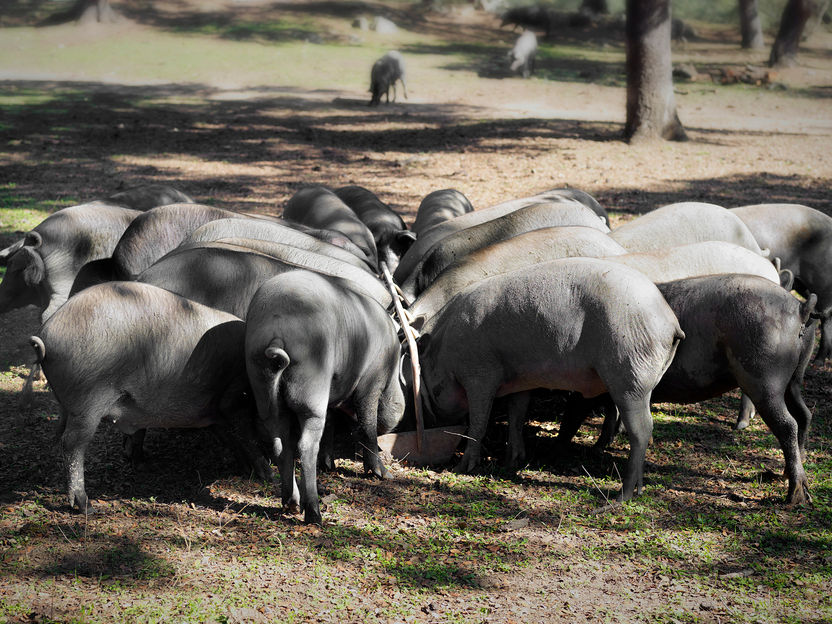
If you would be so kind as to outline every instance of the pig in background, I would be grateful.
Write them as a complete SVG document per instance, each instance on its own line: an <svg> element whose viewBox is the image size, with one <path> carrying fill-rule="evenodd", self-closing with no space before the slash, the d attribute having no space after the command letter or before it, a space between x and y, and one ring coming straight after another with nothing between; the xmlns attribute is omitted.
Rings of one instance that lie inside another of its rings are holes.
<svg viewBox="0 0 832 624"><path fill-rule="evenodd" d="M535 58L538 46L537 38L535 34L528 30L524 30L515 43L514 47L508 53L508 57L510 65L510 71L515 73L519 71L523 78L529 78L534 71L535 63Z"/></svg>
<svg viewBox="0 0 832 624"><path fill-rule="evenodd" d="M405 69L403 57L398 51L390 51L375 62L371 70L371 83L370 88L371 96L370 107L379 105L382 95L386 95L386 102L390 104L390 90L393 89L393 101L396 101L396 81L401 82L404 95L407 99L407 93L405 81Z"/></svg>

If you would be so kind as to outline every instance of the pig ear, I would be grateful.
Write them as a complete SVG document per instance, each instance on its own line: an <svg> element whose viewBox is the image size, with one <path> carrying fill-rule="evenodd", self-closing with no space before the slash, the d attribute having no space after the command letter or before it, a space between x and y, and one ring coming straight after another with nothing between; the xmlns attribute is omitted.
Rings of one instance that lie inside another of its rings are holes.
<svg viewBox="0 0 832 624"><path fill-rule="evenodd" d="M791 290L794 282L794 275L792 271L788 269L781 269L779 273L780 282L782 287L789 291Z"/></svg>
<svg viewBox="0 0 832 624"><path fill-rule="evenodd" d="M41 283L45 277L45 268L42 257L30 248L24 245L22 252L25 256L25 267L23 274L24 283L30 287L35 287Z"/></svg>
<svg viewBox="0 0 832 624"><path fill-rule="evenodd" d="M420 315L413 317L410 322L410 326L416 330L420 332L426 321L426 317L424 314L420 314Z"/></svg>
<svg viewBox="0 0 832 624"><path fill-rule="evenodd" d="M24 241L24 245L35 249L41 246L42 242L42 238L40 234L34 230L29 232L25 236Z"/></svg>
<svg viewBox="0 0 832 624"><path fill-rule="evenodd" d="M404 254L414 243L416 240L416 234L408 230L402 230L395 233L394 237L395 241L395 251L400 255Z"/></svg>
<svg viewBox="0 0 832 624"><path fill-rule="evenodd" d="M0 251L0 266L4 266L7 262L9 257L21 249L24 244L24 239L21 239L8 247Z"/></svg>

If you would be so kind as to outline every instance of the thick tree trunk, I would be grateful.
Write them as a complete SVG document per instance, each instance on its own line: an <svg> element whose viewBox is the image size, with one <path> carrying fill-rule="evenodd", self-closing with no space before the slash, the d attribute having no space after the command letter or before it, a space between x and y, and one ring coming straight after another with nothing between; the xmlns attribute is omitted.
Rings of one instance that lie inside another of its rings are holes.
<svg viewBox="0 0 832 624"><path fill-rule="evenodd" d="M749 49L759 49L764 46L763 35L760 17L758 13L757 0L739 0L739 12L742 42L742 48Z"/></svg>
<svg viewBox="0 0 832 624"><path fill-rule="evenodd" d="M607 0L582 0L580 8L580 12L589 12L595 14L609 14L609 9Z"/></svg>
<svg viewBox="0 0 832 624"><path fill-rule="evenodd" d="M677 114L672 80L670 0L627 0L626 38L627 48L627 117L625 129L625 138L632 142L662 138L669 140L685 140L687 137Z"/></svg>
<svg viewBox="0 0 832 624"><path fill-rule="evenodd" d="M110 7L110 0L76 0L69 9L53 15L42 22L40 26L46 26L62 24L70 22L87 23L93 22L102 23L116 23L119 19L119 15Z"/></svg>
<svg viewBox="0 0 832 624"><path fill-rule="evenodd" d="M110 0L77 0L70 10L70 14L74 15L74 20L83 23L88 23L92 22L103 23L111 23L117 21L116 15L110 5Z"/></svg>
<svg viewBox="0 0 832 624"><path fill-rule="evenodd" d="M788 0L783 12L777 36L773 45L769 61L769 65L773 67L785 67L795 65L801 36L809 18L819 11L818 0Z"/></svg>

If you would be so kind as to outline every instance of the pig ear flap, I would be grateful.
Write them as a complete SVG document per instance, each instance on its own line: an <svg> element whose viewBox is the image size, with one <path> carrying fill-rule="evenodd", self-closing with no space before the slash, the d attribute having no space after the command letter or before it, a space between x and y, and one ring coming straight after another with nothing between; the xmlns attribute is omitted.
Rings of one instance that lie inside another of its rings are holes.
<svg viewBox="0 0 832 624"><path fill-rule="evenodd" d="M42 257L28 246L24 246L21 251L25 258L25 268L23 271L23 279L25 284L30 287L36 287L45 279L45 266Z"/></svg>
<svg viewBox="0 0 832 624"><path fill-rule="evenodd" d="M0 266L4 266L7 264L8 258L18 251L23 247L25 239L21 239L8 247L0 251Z"/></svg>
<svg viewBox="0 0 832 624"><path fill-rule="evenodd" d="M815 312L817 301L817 295L814 293L809 293L807 298L800 306L799 311L802 323L806 325L810 318L823 318L824 314Z"/></svg>
<svg viewBox="0 0 832 624"><path fill-rule="evenodd" d="M42 243L42 239L41 235L37 232L33 230L29 232L25 235L24 241L24 245L31 248L36 249L40 247Z"/></svg>
<svg viewBox="0 0 832 624"><path fill-rule="evenodd" d="M410 326L418 332L421 332L421 330L424 326L426 321L426 316L423 314L421 314L416 316L409 320ZM417 343L422 344L418 341L422 338L421 334L418 340L417 338Z"/></svg>
<svg viewBox="0 0 832 624"><path fill-rule="evenodd" d="M415 242L417 237L415 233L409 230L401 230L396 232L394 236L395 244L395 250L399 255L403 255Z"/></svg>
<svg viewBox="0 0 832 624"><path fill-rule="evenodd" d="M788 291L791 291L793 286L794 280L794 276L793 272L788 269L783 269L779 271L780 283L782 287Z"/></svg>

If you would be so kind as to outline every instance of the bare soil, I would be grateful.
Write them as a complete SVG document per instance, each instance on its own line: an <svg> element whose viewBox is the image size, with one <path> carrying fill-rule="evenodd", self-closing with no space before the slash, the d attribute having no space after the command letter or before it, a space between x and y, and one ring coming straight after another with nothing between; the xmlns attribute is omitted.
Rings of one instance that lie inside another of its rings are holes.
<svg viewBox="0 0 832 624"><path fill-rule="evenodd" d="M34 410L25 414L16 404L29 359L26 338L38 329L38 312L29 307L3 316L0 336L0 621L416 621L420 622L669 621L830 621L830 464L829 365L812 365L806 383L807 402L815 413L815 439L808 463L817 504L812 511L784 508L785 485L770 477L782 470L782 455L762 422L739 434L731 430L738 396L689 407L660 406L654 442L648 451L648 499L599 517L592 513L614 489L629 446L623 437L602 457L590 453L597 418L577 440L570 458L555 453L551 401L539 401L526 439L536 460L516 477L498 467L505 429L495 424L483 472L470 478L394 464L392 481L381 483L363 478L347 444L337 471L320 476L326 508L324 527L307 527L281 512L277 489L236 475L235 465L209 433L158 431L147 436L148 465L134 467L121 457L120 434L102 424L86 463L87 489L101 513L88 518L69 512L55 432L57 405L42 381L37 384ZM0 96L50 95L41 104L10 105L0 120L0 182L15 185L4 193L35 203L64 198L81 201L150 181L173 183L198 200L239 210L278 214L295 189L310 183L365 185L412 221L421 198L434 189L457 187L479 208L560 185L591 192L611 213L615 224L671 201L706 201L730 207L761 202L803 203L831 214L832 36L821 30L801 49L800 66L778 73L771 85L725 85L711 81L676 84L677 104L690 141L629 146L620 140L624 120L623 43L612 30L564 30L555 43L581 46L600 57L540 59L539 76L526 81L502 74L502 56L514 37L491 16L475 11L431 12L404 3L318 2L215 4L187 2L112 3L129 18L119 25L81 30L71 25L51 28L37 38L57 50L137 38L193 24L267 21L277 16L315 24L323 43L353 41L352 17L384 11L405 29L400 41L362 33L355 45L400 46L409 62L408 99L370 109L363 85L316 88L267 80L263 66L161 85L138 73L26 67L27 29L6 28L0 40L0 60L17 49L18 61L0 61ZM674 60L695 64L701 73L762 64L768 52L740 52L737 33L701 27L699 39L674 48ZM264 46L309 35L295 31L260 40ZM337 73L367 71L333 61ZM0 247L16 238L6 232Z"/></svg>

